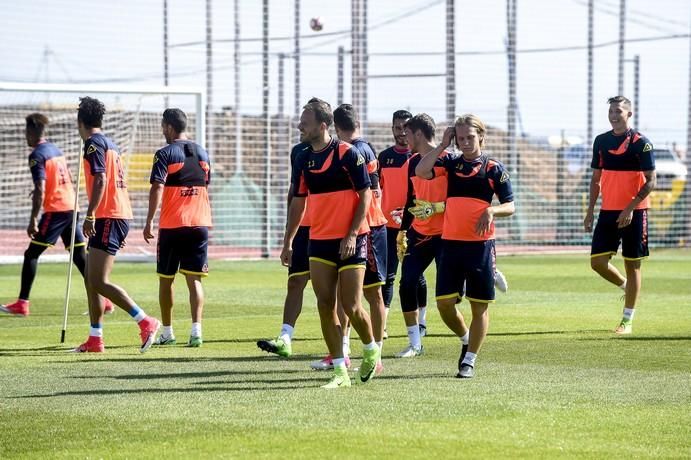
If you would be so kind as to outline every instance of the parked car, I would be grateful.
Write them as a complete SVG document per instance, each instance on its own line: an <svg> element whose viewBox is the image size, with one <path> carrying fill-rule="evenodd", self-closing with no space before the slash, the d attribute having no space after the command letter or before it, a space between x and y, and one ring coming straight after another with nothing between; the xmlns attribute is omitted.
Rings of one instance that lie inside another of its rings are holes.
<svg viewBox="0 0 691 460"><path fill-rule="evenodd" d="M671 191L677 182L676 188L682 186L686 179L688 171L684 164L672 150L664 148L655 148L652 152L654 156L657 176L657 181L656 190L661 191Z"/></svg>

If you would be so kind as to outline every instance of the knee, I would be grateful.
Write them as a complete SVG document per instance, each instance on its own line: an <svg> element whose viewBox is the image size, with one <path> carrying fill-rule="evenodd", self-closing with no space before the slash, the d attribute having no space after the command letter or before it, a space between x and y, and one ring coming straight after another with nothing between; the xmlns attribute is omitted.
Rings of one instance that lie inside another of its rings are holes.
<svg viewBox="0 0 691 460"><path fill-rule="evenodd" d="M450 299L443 299L437 300L437 307L441 315L444 316L451 314L455 315L457 311L455 305L456 298L452 298Z"/></svg>
<svg viewBox="0 0 691 460"><path fill-rule="evenodd" d="M27 259L36 259L45 251L46 247L31 243L29 246L26 250L23 256Z"/></svg>
<svg viewBox="0 0 691 460"><path fill-rule="evenodd" d="M608 262L607 260L599 258L591 258L590 263L591 269L599 273L606 269Z"/></svg>
<svg viewBox="0 0 691 460"><path fill-rule="evenodd" d="M295 276L289 277L287 284L287 289L291 291L301 291L305 289L308 280L308 276L304 275Z"/></svg>

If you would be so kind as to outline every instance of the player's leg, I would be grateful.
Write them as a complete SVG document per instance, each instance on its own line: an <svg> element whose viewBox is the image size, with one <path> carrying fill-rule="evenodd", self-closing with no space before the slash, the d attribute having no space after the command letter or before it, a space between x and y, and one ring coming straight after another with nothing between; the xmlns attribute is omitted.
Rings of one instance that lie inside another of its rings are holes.
<svg viewBox="0 0 691 460"><path fill-rule="evenodd" d="M202 335L202 331L201 327L202 323L202 317L205 298L202 283L202 276L197 274L187 274L186 272L185 277L189 293L189 299L191 311L192 327L190 334L190 338L188 342L188 347L199 347L203 344Z"/></svg>
<svg viewBox="0 0 691 460"><path fill-rule="evenodd" d="M329 259L336 257L337 252L320 246L336 245L336 241L317 241L312 240L310 251L310 276L316 297L322 332L329 354L333 359L333 369L334 373L331 379L324 387L329 389L350 386L350 379L348 375L342 348L342 333L336 310L336 305L338 274L336 263ZM318 254L314 259L311 254Z"/></svg>
<svg viewBox="0 0 691 460"><path fill-rule="evenodd" d="M626 283L626 279L610 262L611 257L616 254L619 246L620 240L619 232L617 226L616 219L619 213L618 211L601 211L595 228L593 234L591 249L591 268L604 279L624 290Z"/></svg>
<svg viewBox="0 0 691 460"><path fill-rule="evenodd" d="M453 331L460 341L460 351L458 363L459 367L468 349L469 337L468 328L460 311L456 308L456 304L463 294L462 287L465 283L467 274L464 262L466 256L460 242L454 241L440 240L435 259L437 266L437 274L435 290L435 297L438 310L442 319L449 329Z"/></svg>
<svg viewBox="0 0 691 460"><path fill-rule="evenodd" d="M472 315L472 320L470 326L470 335L469 339L468 350L461 362L457 376L459 378L472 378L474 375L475 361L487 334L489 323L488 303L470 300Z"/></svg>
<svg viewBox="0 0 691 460"><path fill-rule="evenodd" d="M208 227L187 227L185 228L177 229L178 252L180 253L180 271L185 277L188 289L192 323L189 340L187 344L188 347L199 347L203 344L202 333L202 315L204 303L204 293L201 280L208 275Z"/></svg>
<svg viewBox="0 0 691 460"><path fill-rule="evenodd" d="M37 272L38 258L49 247L46 245L40 245L32 241L24 254L23 267L22 265L20 291L17 300L14 302L0 305L0 311L8 314L20 316L28 316L30 313L30 302L29 300L31 288Z"/></svg>
<svg viewBox="0 0 691 460"><path fill-rule="evenodd" d="M386 339L388 337L386 325L391 304L393 299L395 280L399 262L397 254L397 247L396 240L400 229L396 229L387 227L387 252L386 275L385 283L382 287L382 295L385 307L384 318L384 331L383 338Z"/></svg>
<svg viewBox="0 0 691 460"><path fill-rule="evenodd" d="M257 341L257 345L261 350L284 357L289 357L292 353L292 339L296 323L301 313L305 288L310 278L309 271L308 245L309 241L309 226L300 226L293 241L293 251L288 273L286 296L284 301L282 326L276 339L264 339Z"/></svg>
<svg viewBox="0 0 691 460"><path fill-rule="evenodd" d="M374 376L377 364L381 357L381 351L374 339L370 317L362 306L361 297L365 268L363 259L363 264L350 264L340 267L339 276L338 295L345 311L363 344L363 358L358 375L358 380L362 383L367 382Z"/></svg>
<svg viewBox="0 0 691 460"><path fill-rule="evenodd" d="M73 262L83 277L86 277L86 246L87 244L83 235L81 226L79 223L79 213L77 213L74 244L74 249L72 257ZM70 246L71 242L72 222L73 215L70 211L61 234L61 238L65 247L65 250L69 252L71 248ZM108 299L103 298L101 301L104 305L105 313L109 314L114 312L114 308L112 302Z"/></svg>
<svg viewBox="0 0 691 460"><path fill-rule="evenodd" d="M494 276L495 272L494 268L496 258L494 240L479 242L464 242L460 244L461 252L465 254L467 258L465 262L467 279L466 288L466 296L471 305L472 317L468 349L459 366L458 378L470 378L474 377L475 361L487 334L489 323L488 304L494 302L495 296Z"/></svg>
<svg viewBox="0 0 691 460"><path fill-rule="evenodd" d="M21 280L19 296L15 302L4 305L0 305L0 312L8 313L13 315L22 316L28 316L30 312L29 308L30 304L29 299L32 286L36 276L39 257L46 249L54 245L58 238L62 230L65 220L64 213L55 213L49 212L42 215L38 225L38 232L31 241L27 249L24 254L21 276Z"/></svg>
<svg viewBox="0 0 691 460"><path fill-rule="evenodd" d="M427 323L426 319L427 309L427 285L425 277L423 273L418 280L417 289L418 318L420 333L421 337L424 337L427 333Z"/></svg>
<svg viewBox="0 0 691 460"><path fill-rule="evenodd" d="M631 224L622 230L622 250L627 278L624 300L624 307L622 319L620 323L614 331L618 334L630 334L632 331L632 326L635 310L640 293L641 285L641 261L649 256L647 228L647 210L635 210Z"/></svg>
<svg viewBox="0 0 691 460"><path fill-rule="evenodd" d="M380 226L372 227L367 239L367 258L363 289L363 293L370 307L370 316L374 339L382 352L383 350L383 343L385 316L386 309L384 303L382 291L382 287L385 283L388 252L386 226ZM377 364L376 372L380 374L383 370L383 365L381 359Z"/></svg>
<svg viewBox="0 0 691 460"><path fill-rule="evenodd" d="M89 241L89 249L86 268L88 288L94 291L89 294L90 302L90 314L93 329L94 323L101 327L102 321L103 307L100 302L95 302L94 293L99 294L107 298L124 310L136 321L140 329L140 336L142 343L140 351L145 353L152 344L156 334L160 327L160 323L157 319L150 317L135 303L124 289L110 281L109 277L115 260L115 256L125 240L129 229L129 224L126 220L116 219L97 219L95 225L96 234ZM96 314L100 314L98 324L94 322Z"/></svg>
<svg viewBox="0 0 691 460"><path fill-rule="evenodd" d="M418 315L420 281L426 268L430 265L434 257L434 253L429 250L422 235L411 229L408 233L408 251L401 264L401 276L399 288L399 295L405 323L409 340L409 346L394 356L401 358L413 357L422 354L421 330L419 326L419 313Z"/></svg>

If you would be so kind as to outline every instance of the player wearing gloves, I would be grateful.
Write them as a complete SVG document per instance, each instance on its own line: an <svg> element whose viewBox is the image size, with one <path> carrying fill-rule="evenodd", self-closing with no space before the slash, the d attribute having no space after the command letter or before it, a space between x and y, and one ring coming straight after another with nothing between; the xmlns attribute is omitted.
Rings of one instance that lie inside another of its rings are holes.
<svg viewBox="0 0 691 460"><path fill-rule="evenodd" d="M471 304L472 316L469 345L466 354L462 352L459 361L457 378L470 378L474 376L475 359L486 336L489 322L488 304L494 301L495 255L495 237L494 218L511 216L514 212L513 195L509 176L503 165L482 152L486 130L484 123L478 117L469 114L457 118L455 126L446 129L441 143L417 164L416 175L421 178L435 181L441 174L449 179L441 242L441 259L438 266L436 291L437 304L440 312L451 311L459 297L465 294ZM462 156L449 155L446 151L455 137ZM492 205L495 194L501 204ZM466 283L465 292L458 287Z"/></svg>
<svg viewBox="0 0 691 460"><path fill-rule="evenodd" d="M404 319L409 339L409 346L395 355L399 358L407 358L420 355L423 351L418 316L417 284L424 272L434 260L438 266L441 254L441 240L444 218L443 212L447 189L447 178L442 169L440 164L434 168L437 173L430 181L415 176L415 167L434 147L435 122L429 115L423 113L410 118L405 125L405 131L408 143L417 153L410 158L408 174L410 182L406 210L403 214L401 229L407 230L407 239L401 231L397 239L399 254L403 251L402 264L402 272L399 292ZM451 307L440 308L440 313L444 322L461 340L462 349L468 342L468 330L460 313L452 302Z"/></svg>

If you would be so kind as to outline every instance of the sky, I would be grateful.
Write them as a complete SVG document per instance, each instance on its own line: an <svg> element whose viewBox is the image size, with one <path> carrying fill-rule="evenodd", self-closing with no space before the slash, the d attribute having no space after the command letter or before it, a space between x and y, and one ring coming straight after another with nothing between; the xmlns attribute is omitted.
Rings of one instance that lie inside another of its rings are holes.
<svg viewBox="0 0 691 460"><path fill-rule="evenodd" d="M3 26L0 30L0 81L135 85L161 85L163 80L163 0L25 0L21 2L2 0ZM517 0L517 89L520 117L519 130L533 136L585 136L587 115L587 54L584 48L537 52L544 49L585 47L587 38L587 0ZM691 0L627 0L626 39L651 39L626 43L626 59L640 55L641 73L637 126L657 144L686 144L689 92L689 26ZM507 84L506 35L506 0L456 0L456 69L457 113L474 112L492 126L506 127ZM441 0L368 0L369 75L414 74L444 74L445 24L445 2ZM337 102L337 47L350 48L350 2L345 0L302 0L300 21L302 40L301 100L314 96ZM171 85L206 87L205 0L169 0ZM391 112L400 108L429 113L438 120L444 119L444 77L420 78L371 78L369 84L368 100L370 121L389 121ZM608 129L606 99L617 92L618 0L595 0L595 34L594 133ZM261 42L253 39L262 37L261 0L240 0L241 46L241 107L245 113L259 113L262 101ZM216 107L234 105L233 43L226 40L233 38L233 1L212 1L213 68L213 100ZM293 0L270 0L270 108L275 112L278 106L278 53L292 53ZM285 59L285 112L294 113L293 61ZM624 93L633 99L633 63L626 62ZM321 17L325 28L319 33L309 30L310 17ZM350 99L350 59L346 58L345 101ZM14 102L17 96L0 93L0 104ZM182 46L193 41L202 44Z"/></svg>

